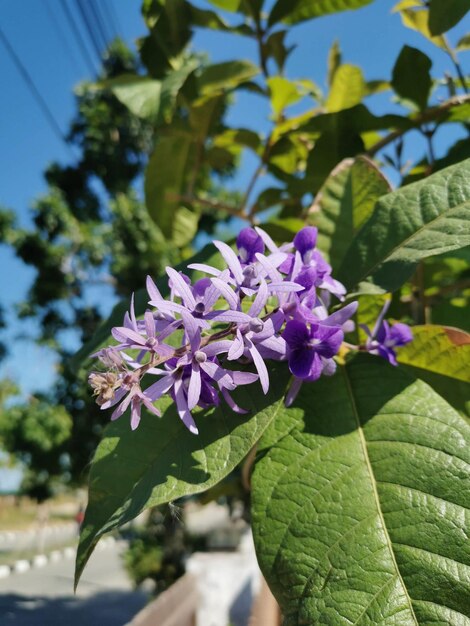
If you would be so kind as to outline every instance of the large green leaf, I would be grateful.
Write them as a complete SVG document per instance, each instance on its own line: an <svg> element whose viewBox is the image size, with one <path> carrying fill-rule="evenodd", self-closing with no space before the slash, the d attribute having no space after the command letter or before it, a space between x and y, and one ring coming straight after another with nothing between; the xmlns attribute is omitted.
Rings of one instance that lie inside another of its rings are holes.
<svg viewBox="0 0 470 626"><path fill-rule="evenodd" d="M267 396L246 388L239 388L235 395L239 404L251 412L241 417L224 404L211 410L193 412L199 431L198 435L190 434L177 415L172 399L166 397L157 404L163 413L161 419L145 413L137 431L131 432L126 415L109 425L97 450L90 472L89 499L77 554L76 577L77 582L100 536L134 518L144 509L173 500L182 496L201 492L218 483L246 456L270 422L281 410L286 383L286 367L284 363L271 373L271 391Z"/></svg>
<svg viewBox="0 0 470 626"><path fill-rule="evenodd" d="M430 0L429 9L429 28L432 35L438 35L445 32L457 24L466 14L470 9L470 3L466 0Z"/></svg>
<svg viewBox="0 0 470 626"><path fill-rule="evenodd" d="M350 244L352 235L356 232L370 216L379 197L390 191L390 185L378 168L372 161L363 156L356 159L347 159L341 162L330 175L317 195L309 216L309 222L316 225L319 230L318 243L319 247L326 255L335 272L336 272Z"/></svg>
<svg viewBox="0 0 470 626"><path fill-rule="evenodd" d="M348 64L342 64L335 70L329 94L326 103L326 110L330 112L336 112L341 110L350 108L360 103L366 94L366 86L362 72L360 68L356 66Z"/></svg>
<svg viewBox="0 0 470 626"><path fill-rule="evenodd" d="M181 206L181 197L184 193L184 186L192 161L194 144L193 138L189 132L182 131L159 137L148 163L145 174L145 196L147 208L151 216L167 237L171 239L173 235L173 220L175 211Z"/></svg>
<svg viewBox="0 0 470 626"><path fill-rule="evenodd" d="M202 69L201 73L198 79L198 85L201 95L206 96L211 96L231 90L248 81L259 73L259 68L249 61L240 60L236 60L210 65Z"/></svg>
<svg viewBox="0 0 470 626"><path fill-rule="evenodd" d="M332 13L348 10L352 10L360 8L372 2L374 0L277 0L269 16L269 25L273 25L281 20L289 24L295 24L300 22Z"/></svg>
<svg viewBox="0 0 470 626"><path fill-rule="evenodd" d="M293 409L281 412L262 438L252 481L252 512L254 536L260 566L283 611L286 626L306 624L406 625L467 624L470 618L470 566L468 514L470 503L470 425L427 385L375 356L363 355L355 359L333 377L304 387Z"/></svg>
<svg viewBox="0 0 470 626"><path fill-rule="evenodd" d="M392 77L392 86L398 95L404 100L414 105L421 110L425 110L432 85L430 71L432 63L428 56L419 50L415 48L405 45L402 49L393 68Z"/></svg>
<svg viewBox="0 0 470 626"><path fill-rule="evenodd" d="M418 368L427 370L470 383L470 335L458 329L435 325L413 326L413 341L400 349L398 353L398 359L401 363Z"/></svg>
<svg viewBox="0 0 470 626"><path fill-rule="evenodd" d="M281 76L275 76L267 79L270 96L272 110L274 119L277 120L280 116L285 108L296 103L301 99L303 95L297 83Z"/></svg>
<svg viewBox="0 0 470 626"><path fill-rule="evenodd" d="M444 50L449 49L445 38L441 35L437 36L433 36L429 29L429 10L423 0L401 0L392 10L392 12L399 12L404 26L417 31L437 46Z"/></svg>
<svg viewBox="0 0 470 626"><path fill-rule="evenodd" d="M157 118L160 107L160 98L162 87L162 81L156 80L136 75L127 74L111 80L106 83L118 100L128 108L132 113L138 117L155 121Z"/></svg>
<svg viewBox="0 0 470 626"><path fill-rule="evenodd" d="M137 75L126 74L110 80L105 83L119 100L135 115L141 118L160 123L163 122L168 123L172 120L178 94L190 74L194 71L199 63L194 59L188 59L181 67L168 73L164 80L160 81Z"/></svg>
<svg viewBox="0 0 470 626"><path fill-rule="evenodd" d="M344 259L337 278L351 288L367 278L373 285L385 291L393 291L409 278L419 260L448 251L470 245L470 159L459 164L442 170L422 181L411 184L385 196L378 201L371 217L355 237Z"/></svg>
<svg viewBox="0 0 470 626"><path fill-rule="evenodd" d="M455 408L465 416L470 417L470 335L456 328L434 325L413 326L413 342L399 349L397 357L401 367L405 367L412 375L425 381L430 385Z"/></svg>

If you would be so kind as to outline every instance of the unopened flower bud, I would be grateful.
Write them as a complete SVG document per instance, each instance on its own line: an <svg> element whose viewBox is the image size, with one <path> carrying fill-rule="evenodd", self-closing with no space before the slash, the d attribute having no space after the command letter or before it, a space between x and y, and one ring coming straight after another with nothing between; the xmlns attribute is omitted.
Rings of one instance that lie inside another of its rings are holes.
<svg viewBox="0 0 470 626"><path fill-rule="evenodd" d="M262 320L258 318L253 318L249 323L250 330L255 333L258 333L262 331L264 327L264 324Z"/></svg>
<svg viewBox="0 0 470 626"><path fill-rule="evenodd" d="M197 363L202 363L206 362L207 358L207 356L204 352L200 351L196 351L194 354L194 358Z"/></svg>

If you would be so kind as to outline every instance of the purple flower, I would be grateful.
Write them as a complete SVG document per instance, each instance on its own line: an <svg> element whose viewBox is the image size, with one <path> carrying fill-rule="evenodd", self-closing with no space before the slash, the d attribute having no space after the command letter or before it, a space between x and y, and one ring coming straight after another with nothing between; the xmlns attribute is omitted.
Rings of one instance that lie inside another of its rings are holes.
<svg viewBox="0 0 470 626"><path fill-rule="evenodd" d="M140 376L134 372L124 372L115 378L112 384L113 393L101 405L102 411L118 404L111 416L111 420L116 420L131 406L131 427L133 431L138 427L141 417L141 405L143 404L146 408L157 416L161 415L157 408L153 406L152 402L140 388ZM102 391L104 386L102 380L104 374L92 373L90 376L90 383L95 390L95 395L97 395L97 384L100 384ZM108 373L106 383L111 387Z"/></svg>
<svg viewBox="0 0 470 626"><path fill-rule="evenodd" d="M261 237L254 229L248 227L241 230L236 240L236 244L239 252L239 259L242 264L248 264L254 262L256 253L264 253L264 243Z"/></svg>
<svg viewBox="0 0 470 626"><path fill-rule="evenodd" d="M111 330L113 337L121 343L114 349L121 351L128 349L137 349L141 350L135 361L140 362L145 354L149 353L168 358L173 355L174 349L161 341L170 335L174 329L169 323L165 323L163 330L157 336L156 327L156 322L153 315L149 310L145 313L143 323L138 323L135 317L134 308L133 295L131 301L130 313L126 313L124 320L124 325L120 327L115 327Z"/></svg>
<svg viewBox="0 0 470 626"><path fill-rule="evenodd" d="M171 301L160 300L150 301L151 304L164 313L190 313L200 327L204 329L210 328L209 322L214 321L224 323L242 323L247 319L245 314L237 310L238 308L227 310L218 309L214 310L213 308L221 294L219 289L213 285L211 281L207 282L203 279L192 286L185 281L182 275L177 272L172 268L167 267L166 270L173 286L173 289L182 300L181 304ZM226 270L220 274L221 281L228 279L228 271ZM231 293L235 298L235 293Z"/></svg>
<svg viewBox="0 0 470 626"><path fill-rule="evenodd" d="M288 346L287 356L290 370L297 378L313 381L318 379L324 370L329 373L335 370L336 366L332 358L338 352L344 337L343 331L338 327L312 323L309 328L304 322L292 320L287 323L282 335Z"/></svg>
<svg viewBox="0 0 470 626"><path fill-rule="evenodd" d="M397 367L397 364L395 348L403 346L412 341L413 337L411 329L409 326L403 323L397 323L391 326L383 319L391 303L389 299L385 304L380 314L372 331L372 333L366 325L361 324L361 326L368 336L365 347L367 351L373 354L378 355L387 360L393 365Z"/></svg>
<svg viewBox="0 0 470 626"><path fill-rule="evenodd" d="M242 325L237 328L236 335L228 353L228 360L236 360L244 355L249 356L252 360L258 373L263 392L266 394L269 389L269 377L266 365L260 351L261 347L275 354L277 353L282 356L285 354L285 345L284 340L280 337L274 337L275 329L272 319L268 319L264 321L259 318L261 312L266 303L268 296L268 288L264 280L261 281L259 290L253 303L248 312L248 319L247 323Z"/></svg>
<svg viewBox="0 0 470 626"><path fill-rule="evenodd" d="M296 249L300 254L304 265L307 265L310 261L311 256L316 245L318 230L316 227L303 227L295 236L293 242Z"/></svg>
<svg viewBox="0 0 470 626"><path fill-rule="evenodd" d="M268 392L270 382L266 360L287 360L294 377L286 398L286 405L291 405L304 381L315 381L322 375L332 375L337 367L334 357L340 349L345 333L354 329L354 322L350 319L357 309L357 302L353 302L332 313L328 311L332 294L344 301L345 287L331 276L332 268L316 248L317 229L308 225L296 235L293 242L277 246L266 232L258 228L243 228L236 239L238 254L222 241L214 242L227 266L222 270L203 264L192 264L190 268L206 272L208 276L192 283L188 276L170 267L166 268L171 297L166 301L151 278L147 276L147 289L152 309L146 311L142 319L136 320L133 300L121 326L113 328L112 333L119 345L102 349L95 354L106 368L106 372L92 372L88 378L101 409L115 407L111 419L117 419L130 407L132 429L136 428L140 420L142 405L154 414L161 415L153 404L166 393L173 399L179 416L189 431L197 435L198 431L192 412L197 407L205 409L219 405L223 398L234 412L247 413L232 398L231 393L240 385L251 384L259 379L263 393ZM386 304L372 332L367 329L368 341L360 348L380 355L396 365L395 348L411 341L411 330L404 324L389 325L384 319ZM226 369L227 362L240 361L253 363L256 373ZM142 382L149 375L158 378L143 390Z"/></svg>

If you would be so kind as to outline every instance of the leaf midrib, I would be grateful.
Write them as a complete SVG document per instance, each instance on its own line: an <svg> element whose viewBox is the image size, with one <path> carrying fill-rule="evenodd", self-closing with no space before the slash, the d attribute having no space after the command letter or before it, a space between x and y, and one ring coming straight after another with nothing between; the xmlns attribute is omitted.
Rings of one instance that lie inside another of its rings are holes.
<svg viewBox="0 0 470 626"><path fill-rule="evenodd" d="M406 247L407 243L409 242L417 236L428 227L434 224L440 220L448 216L448 213L457 209L465 208L466 204L470 206L470 200L465 200L465 201L455 206L449 208L445 210L432 220L424 224L417 230L393 248L380 260L374 263L374 265L364 272L355 282L358 283L370 276L379 267L390 260L394 253L401 248Z"/></svg>
<svg viewBox="0 0 470 626"><path fill-rule="evenodd" d="M353 391L346 367L341 368L345 381L346 388L350 401L352 410L356 424L363 454L370 480L377 511L384 532L396 573L401 585L408 603L409 608L415 624L419 626L419 623L414 612L411 599L399 569L392 543L385 521L382 511L374 473L369 457L367 447L367 443L364 434Z"/></svg>

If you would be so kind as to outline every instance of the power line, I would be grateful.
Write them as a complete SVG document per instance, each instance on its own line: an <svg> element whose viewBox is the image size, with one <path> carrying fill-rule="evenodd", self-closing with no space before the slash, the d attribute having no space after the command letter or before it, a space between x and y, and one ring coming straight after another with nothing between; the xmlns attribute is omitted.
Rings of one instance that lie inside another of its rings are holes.
<svg viewBox="0 0 470 626"><path fill-rule="evenodd" d="M99 60L101 60L101 49L95 33L94 28L93 20L91 20L87 10L83 1L75 0L75 4L80 14L83 23L88 33L90 41L91 41L96 53Z"/></svg>
<svg viewBox="0 0 470 626"><path fill-rule="evenodd" d="M105 23L105 22L102 18L101 13L99 7L99 3L95 3L94 0L88 0L89 6L94 17L98 32L103 42L104 49L106 49L109 41L112 39L112 32L110 36Z"/></svg>
<svg viewBox="0 0 470 626"><path fill-rule="evenodd" d="M63 141L73 156L73 153L53 115L47 103L42 96L32 79L26 68L16 53L0 26L0 38L9 55L33 96L46 119L56 135Z"/></svg>
<svg viewBox="0 0 470 626"><path fill-rule="evenodd" d="M51 8L48 0L45 0L44 4L47 12L56 32L57 37L60 41L62 48L66 50L69 59L76 69L81 72L79 63L76 58L72 48L66 38L53 10Z"/></svg>
<svg viewBox="0 0 470 626"><path fill-rule="evenodd" d="M70 10L66 0L61 0L61 5L67 20L72 31L78 44L84 59L93 76L95 73L95 68L93 60L88 50L85 42Z"/></svg>
<svg viewBox="0 0 470 626"><path fill-rule="evenodd" d="M109 17L109 21L112 26L114 32L118 36L122 38L122 30L119 23L118 17L112 0L110 3L106 0L103 0L101 7L102 6L105 12Z"/></svg>

